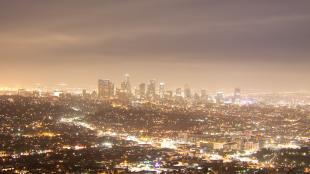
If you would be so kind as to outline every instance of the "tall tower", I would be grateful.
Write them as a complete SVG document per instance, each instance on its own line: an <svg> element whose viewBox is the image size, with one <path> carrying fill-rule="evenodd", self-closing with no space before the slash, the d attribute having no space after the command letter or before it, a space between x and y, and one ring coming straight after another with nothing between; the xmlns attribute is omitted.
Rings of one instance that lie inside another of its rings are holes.
<svg viewBox="0 0 310 174"><path fill-rule="evenodd" d="M164 98L165 96L165 83L161 82L159 85L159 94L160 98Z"/></svg>
<svg viewBox="0 0 310 174"><path fill-rule="evenodd" d="M131 94L132 91L131 90L130 76L129 74L125 74L126 90L128 92L126 93Z"/></svg>
<svg viewBox="0 0 310 174"><path fill-rule="evenodd" d="M222 92L217 92L216 97L216 102L217 104L221 104L224 103L224 93Z"/></svg>
<svg viewBox="0 0 310 174"><path fill-rule="evenodd" d="M123 91L127 94L131 94L131 90L130 75L129 74L125 74L125 80L121 83L121 87L122 91Z"/></svg>
<svg viewBox="0 0 310 174"><path fill-rule="evenodd" d="M107 79L105 80L99 79L98 82L98 97L102 99L108 99L113 96L114 96L114 85L111 81Z"/></svg>
<svg viewBox="0 0 310 174"><path fill-rule="evenodd" d="M141 83L139 86L139 94L140 98L145 98L146 92L146 84L145 83Z"/></svg>
<svg viewBox="0 0 310 174"><path fill-rule="evenodd" d="M147 98L152 99L154 99L156 94L156 81L154 80L150 80L150 81L147 87L147 93L146 91Z"/></svg>
<svg viewBox="0 0 310 174"><path fill-rule="evenodd" d="M234 91L234 96L233 101L235 104L239 104L241 99L241 89L239 88L235 88Z"/></svg>
<svg viewBox="0 0 310 174"><path fill-rule="evenodd" d="M181 97L182 95L182 88L177 88L176 90L176 94L174 94L178 97Z"/></svg>

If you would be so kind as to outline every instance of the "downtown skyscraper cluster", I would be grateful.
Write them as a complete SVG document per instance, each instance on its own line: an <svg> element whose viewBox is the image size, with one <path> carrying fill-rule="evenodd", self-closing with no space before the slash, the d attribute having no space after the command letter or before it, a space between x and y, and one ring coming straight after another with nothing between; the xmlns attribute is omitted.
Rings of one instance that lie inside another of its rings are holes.
<svg viewBox="0 0 310 174"><path fill-rule="evenodd" d="M125 74L125 79L121 82L120 86L116 86L111 80L107 79L104 80L100 79L98 81L98 98L102 100L106 100L117 99L123 101L129 101L135 99L135 100L156 101L173 100L194 101L198 101L202 103L213 102L221 104L225 102L225 97L223 92L218 92L213 96L207 94L207 89L202 89L198 92L192 89L189 84L185 84L183 88L179 87L174 90L167 89L166 83L162 82L158 82L154 79L150 80L147 83L143 82L133 87L130 78L130 74ZM241 99L241 92L240 88L235 88L233 94L230 99L230 102L236 104L240 103Z"/></svg>

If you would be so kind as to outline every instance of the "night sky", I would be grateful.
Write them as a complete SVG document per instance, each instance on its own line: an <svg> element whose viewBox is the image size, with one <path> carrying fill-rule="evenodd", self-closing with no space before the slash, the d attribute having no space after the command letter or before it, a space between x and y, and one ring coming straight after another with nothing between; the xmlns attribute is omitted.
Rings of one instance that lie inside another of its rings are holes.
<svg viewBox="0 0 310 174"><path fill-rule="evenodd" d="M166 82L168 88L183 87L186 82L195 88L218 89L227 89L237 87L244 89L281 90L310 90L310 0L261 0L257 1L239 0L230 1L186 0L135 0L131 1L113 0L109 1L77 0L36 0L19 1L15 0L0 0L0 86L19 87L30 87L37 83L44 85L54 85L60 83L65 83L72 87L95 87L98 78L111 79L117 84L122 80L125 73L129 73L134 86L139 83L151 79L155 79Z"/></svg>

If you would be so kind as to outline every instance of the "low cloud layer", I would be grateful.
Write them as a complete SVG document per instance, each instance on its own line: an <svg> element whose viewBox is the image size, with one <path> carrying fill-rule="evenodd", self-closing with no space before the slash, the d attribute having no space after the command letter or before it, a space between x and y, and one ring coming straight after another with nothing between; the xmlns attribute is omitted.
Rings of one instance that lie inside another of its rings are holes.
<svg viewBox="0 0 310 174"><path fill-rule="evenodd" d="M227 87L239 86L249 88L284 89L310 89L310 81L306 77L310 75L310 38L310 2L305 0L297 1L251 1L241 0L225 2L213 1L181 1L177 0L165 1L86 1L16 1L0 1L0 56L1 66L0 73L8 75L0 80L0 84L13 84L30 85L34 82L48 83L60 81L65 81L74 85L95 83L95 78L103 77L114 78L116 82L121 80L120 74L128 72L136 76L136 81L144 81L150 78L169 80L172 86L182 85L186 83L191 83L197 87L205 87L216 88L220 86ZM20 79L20 74L27 76L28 80ZM279 82L276 84L270 84L270 80ZM179 74L183 79L175 77ZM58 71L53 73L55 66ZM173 68L177 72L170 72ZM256 79L251 82L254 76ZM73 77L75 75L82 78Z"/></svg>

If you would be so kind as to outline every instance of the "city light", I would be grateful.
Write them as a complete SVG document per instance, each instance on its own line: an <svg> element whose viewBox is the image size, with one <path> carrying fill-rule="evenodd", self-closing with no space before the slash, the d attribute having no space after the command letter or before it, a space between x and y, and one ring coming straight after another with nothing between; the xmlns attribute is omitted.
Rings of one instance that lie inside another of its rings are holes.
<svg viewBox="0 0 310 174"><path fill-rule="evenodd" d="M49 0L37 1L0 0L0 173L9 174L89 173L108 174L294 174L310 173L310 7L310 1L305 0L297 1L249 1L245 0L231 1L185 1L181 0L131 1L74 0L58 1Z"/></svg>

